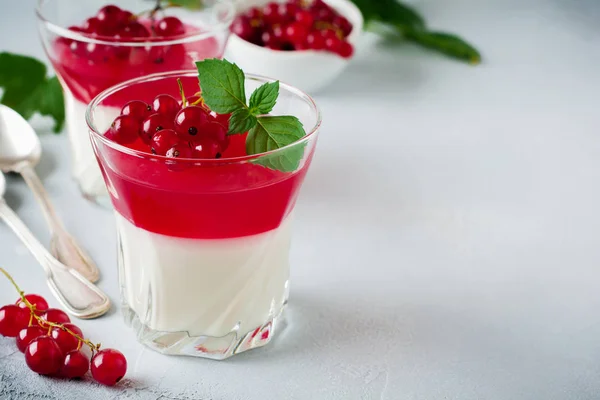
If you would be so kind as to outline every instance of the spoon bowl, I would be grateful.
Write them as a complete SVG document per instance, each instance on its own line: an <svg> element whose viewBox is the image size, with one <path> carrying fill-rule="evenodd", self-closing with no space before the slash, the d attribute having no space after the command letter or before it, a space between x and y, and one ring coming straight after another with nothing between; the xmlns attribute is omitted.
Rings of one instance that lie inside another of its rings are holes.
<svg viewBox="0 0 600 400"><path fill-rule="evenodd" d="M34 166L39 162L41 155L41 144L35 132L29 123L20 115L15 111L10 108L0 104L0 169L4 172L19 172L19 169L29 165ZM19 133L14 135L7 134L14 131Z"/></svg>

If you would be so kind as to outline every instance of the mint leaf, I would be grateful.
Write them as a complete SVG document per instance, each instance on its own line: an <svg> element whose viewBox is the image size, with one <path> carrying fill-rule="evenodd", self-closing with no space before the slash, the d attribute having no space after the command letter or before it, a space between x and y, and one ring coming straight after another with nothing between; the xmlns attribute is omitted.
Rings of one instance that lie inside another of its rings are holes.
<svg viewBox="0 0 600 400"><path fill-rule="evenodd" d="M245 90L245 76L241 69L235 64L233 64L226 60L212 59L207 59L202 61L196 62L203 99L212 111L222 114L232 113L239 108L247 108Z"/></svg>
<svg viewBox="0 0 600 400"><path fill-rule="evenodd" d="M277 149L290 144L302 138L305 134L302 123L296 117L290 116L262 116L257 118L257 125L250 130L246 142L247 154L257 154ZM305 143L294 145L275 154L271 155L267 155L253 161L256 164L262 165L268 168L285 172L293 172L297 170L304 155Z"/></svg>
<svg viewBox="0 0 600 400"><path fill-rule="evenodd" d="M306 146L306 142L301 144L294 145L277 153L278 154L264 156L258 159L252 161L252 163L262 165L270 169L286 172L293 172L297 170L304 155L304 150Z"/></svg>
<svg viewBox="0 0 600 400"><path fill-rule="evenodd" d="M257 124L257 118L251 114L250 110L246 108L242 108L233 112L230 117L229 122L229 129L227 134L230 135L247 132Z"/></svg>
<svg viewBox="0 0 600 400"><path fill-rule="evenodd" d="M276 103L279 93L279 81L269 83L265 83L255 90L252 94L249 101L250 112L255 115L267 114L271 112Z"/></svg>
<svg viewBox="0 0 600 400"><path fill-rule="evenodd" d="M302 123L295 116L262 116L257 118L257 125L249 131L246 141L246 149L248 154L257 154L277 149L290 144L302 138L305 134Z"/></svg>
<svg viewBox="0 0 600 400"><path fill-rule="evenodd" d="M36 112L42 115L53 117L55 123L54 132L61 132L65 117L63 93L57 78L46 78L46 65L32 57L2 52L0 56L0 86L4 91L0 102L12 108L26 119L31 118Z"/></svg>

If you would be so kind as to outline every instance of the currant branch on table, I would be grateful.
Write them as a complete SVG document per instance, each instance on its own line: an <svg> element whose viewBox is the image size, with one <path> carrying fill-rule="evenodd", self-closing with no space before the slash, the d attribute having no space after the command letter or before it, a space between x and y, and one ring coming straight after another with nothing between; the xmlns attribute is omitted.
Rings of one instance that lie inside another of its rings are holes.
<svg viewBox="0 0 600 400"><path fill-rule="evenodd" d="M25 361L31 370L42 375L56 375L66 378L82 378L90 369L90 362L92 376L97 382L109 386L114 385L122 379L126 372L127 364L126 360L122 353L113 349L100 349L100 344L96 344L85 338L80 328L70 322L68 315L61 310L49 308L46 300L41 296L34 294L25 294L12 277L5 269L0 268L0 272L10 281L20 296L16 303L3 306L0 310L0 335L8 337L16 337L16 343L19 350L25 354ZM91 361L81 352L82 344L88 345L92 353Z"/></svg>

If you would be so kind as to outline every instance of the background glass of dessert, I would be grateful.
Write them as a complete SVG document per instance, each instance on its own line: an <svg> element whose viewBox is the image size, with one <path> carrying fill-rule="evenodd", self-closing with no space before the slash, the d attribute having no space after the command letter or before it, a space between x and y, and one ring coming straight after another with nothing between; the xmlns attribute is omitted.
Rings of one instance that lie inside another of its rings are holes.
<svg viewBox="0 0 600 400"><path fill-rule="evenodd" d="M88 138L85 120L85 110L89 102L102 91L124 81L149 74L194 68L194 61L208 58L222 58L229 33L229 27L235 15L234 6L230 0L203 0L201 9L188 9L180 7L170 7L155 11L156 2L144 0L115 0L110 2L94 0L39 0L36 12L43 46L62 84L65 94L66 127L71 145L73 175L84 197L102 204L110 204L104 184ZM110 112L116 105L104 101L101 108L96 108L95 113Z"/></svg>

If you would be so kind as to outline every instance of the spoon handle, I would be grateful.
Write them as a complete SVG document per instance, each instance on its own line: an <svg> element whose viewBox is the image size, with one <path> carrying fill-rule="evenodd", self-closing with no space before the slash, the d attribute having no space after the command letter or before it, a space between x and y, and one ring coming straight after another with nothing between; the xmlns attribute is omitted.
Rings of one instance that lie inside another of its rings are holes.
<svg viewBox="0 0 600 400"><path fill-rule="evenodd" d="M17 235L27 247L45 270L49 287L66 311L76 317L84 319L100 317L110 309L110 301L104 293L75 270L68 268L55 259L35 237L27 227L5 202L0 198L0 216Z"/></svg>
<svg viewBox="0 0 600 400"><path fill-rule="evenodd" d="M41 181L32 166L28 165L18 170L33 192L41 207L46 221L50 229L51 237L50 249L52 254L62 263L68 267L76 270L87 279L92 282L96 282L99 277L99 270L88 254L80 247L76 241L65 229L62 223L58 217L47 193Z"/></svg>

